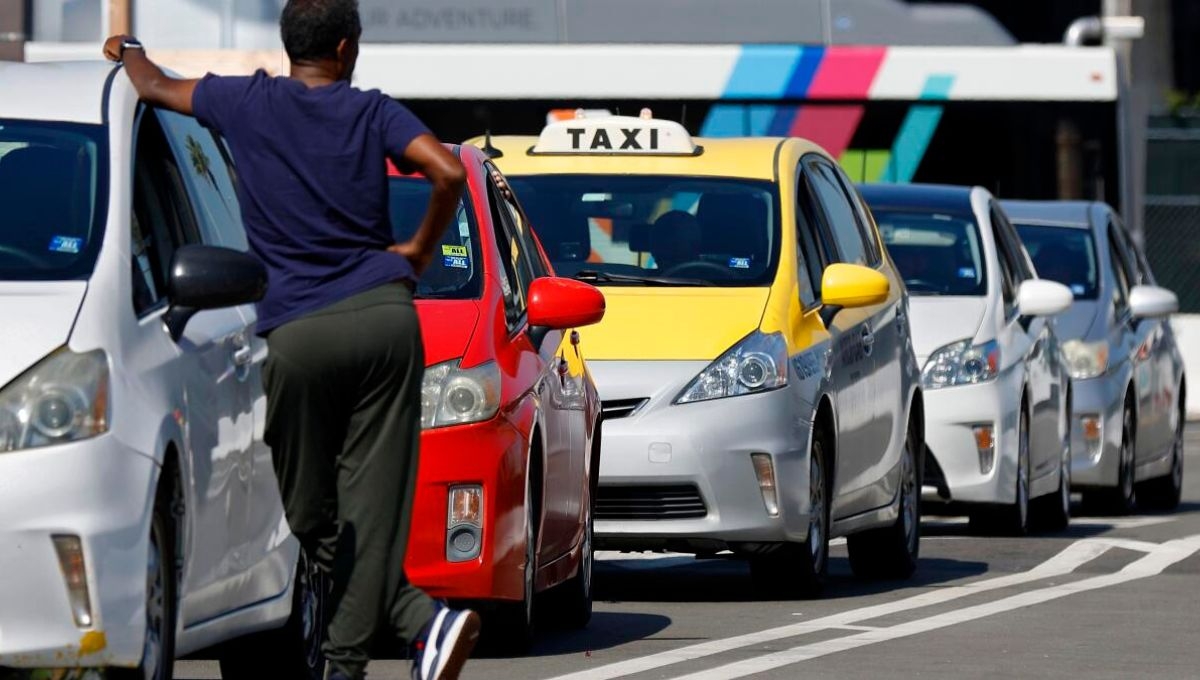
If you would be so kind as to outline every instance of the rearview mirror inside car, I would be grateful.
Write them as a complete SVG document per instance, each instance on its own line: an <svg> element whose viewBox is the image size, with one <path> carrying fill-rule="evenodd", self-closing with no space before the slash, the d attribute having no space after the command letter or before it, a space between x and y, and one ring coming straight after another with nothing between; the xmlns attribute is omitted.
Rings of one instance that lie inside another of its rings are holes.
<svg viewBox="0 0 1200 680"><path fill-rule="evenodd" d="M1179 305L1177 296L1171 291L1157 286L1149 285L1139 285L1132 288L1129 295L1129 306L1131 314L1134 318L1149 318L1166 316L1177 312Z"/></svg>
<svg viewBox="0 0 1200 680"><path fill-rule="evenodd" d="M167 283L170 307L163 319L173 340L178 341L192 316L202 310L235 306L260 301L267 290L267 273L262 264L249 254L226 248L200 245L187 245L178 249L173 256Z"/></svg>

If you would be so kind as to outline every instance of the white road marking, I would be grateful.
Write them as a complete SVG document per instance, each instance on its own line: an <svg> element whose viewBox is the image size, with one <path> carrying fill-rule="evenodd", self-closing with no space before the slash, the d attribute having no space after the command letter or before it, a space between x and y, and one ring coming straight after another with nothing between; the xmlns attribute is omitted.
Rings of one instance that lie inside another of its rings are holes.
<svg viewBox="0 0 1200 680"><path fill-rule="evenodd" d="M559 676L553 680L605 680L652 670L678 663L754 645L836 627L854 624L883 616L943 603L989 591L1018 585L1051 577L1066 575L1109 550L1111 546L1097 540L1085 539L1071 544L1059 553L1030 570L950 587L939 588L898 600L854 609L815 619L733 637L714 640Z"/></svg>
<svg viewBox="0 0 1200 680"><path fill-rule="evenodd" d="M798 646L788 650L756 657L676 678L676 680L732 680L812 659L869 645L919 634L1043 603L1073 594L1109 587L1157 575L1171 565L1189 557L1200 549L1200 534L1174 540L1155 546L1151 552L1126 566L1118 572L1047 587L889 627L825 641Z"/></svg>
<svg viewBox="0 0 1200 680"><path fill-rule="evenodd" d="M1131 529L1173 522L1179 517L1173 516L1126 516L1124 517L1072 517L1070 523L1071 528L1127 529ZM969 523L969 518L964 516L937 516L923 518L923 528L935 528L949 526L957 526Z"/></svg>

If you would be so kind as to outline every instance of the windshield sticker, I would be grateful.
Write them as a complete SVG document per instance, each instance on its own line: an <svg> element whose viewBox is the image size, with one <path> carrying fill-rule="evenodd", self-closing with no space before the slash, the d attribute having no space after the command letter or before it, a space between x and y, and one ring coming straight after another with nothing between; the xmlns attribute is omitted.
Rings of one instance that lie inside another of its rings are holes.
<svg viewBox="0 0 1200 680"><path fill-rule="evenodd" d="M55 236L50 240L49 247L50 252L73 254L78 254L82 249L84 242L82 238L65 236Z"/></svg>
<svg viewBox="0 0 1200 680"><path fill-rule="evenodd" d="M1072 284L1070 287L1071 291L1076 295L1083 295L1086 291L1085 286L1081 284Z"/></svg>
<svg viewBox="0 0 1200 680"><path fill-rule="evenodd" d="M729 260L728 267L736 269L750 269L750 258L738 257L731 257Z"/></svg>
<svg viewBox="0 0 1200 680"><path fill-rule="evenodd" d="M456 245L442 245L441 248L443 256L452 256L464 258L468 256L468 252L466 246Z"/></svg>
<svg viewBox="0 0 1200 680"><path fill-rule="evenodd" d="M451 255L443 255L443 266L447 268L464 269L470 269L469 261L467 257Z"/></svg>
<svg viewBox="0 0 1200 680"><path fill-rule="evenodd" d="M975 270L970 267L963 267L958 270L958 277L965 279L971 279L975 278Z"/></svg>

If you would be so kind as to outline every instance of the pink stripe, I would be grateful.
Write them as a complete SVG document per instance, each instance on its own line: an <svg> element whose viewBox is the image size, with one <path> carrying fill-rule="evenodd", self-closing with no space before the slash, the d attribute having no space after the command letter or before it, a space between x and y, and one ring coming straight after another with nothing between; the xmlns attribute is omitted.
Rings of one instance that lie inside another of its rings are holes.
<svg viewBox="0 0 1200 680"><path fill-rule="evenodd" d="M865 99L886 54L887 47L867 47L833 46L827 49L807 93L809 99Z"/></svg>
<svg viewBox="0 0 1200 680"><path fill-rule="evenodd" d="M801 108L789 131L789 136L803 137L812 141L824 148L836 160L848 147L864 113L864 107L860 105L808 105Z"/></svg>

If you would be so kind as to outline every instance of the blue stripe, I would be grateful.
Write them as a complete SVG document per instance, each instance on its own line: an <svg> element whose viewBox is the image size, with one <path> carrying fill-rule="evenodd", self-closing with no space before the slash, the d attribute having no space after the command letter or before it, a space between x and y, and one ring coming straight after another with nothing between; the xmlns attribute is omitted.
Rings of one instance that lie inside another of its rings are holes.
<svg viewBox="0 0 1200 680"><path fill-rule="evenodd" d="M768 134L778 114L779 106L762 104L751 105L731 104L716 104L711 107L701 128L700 136L714 137L763 136Z"/></svg>
<svg viewBox="0 0 1200 680"><path fill-rule="evenodd" d="M801 55L800 46L776 45L746 45L741 48L741 52L727 83L723 97L729 99L779 98L784 94Z"/></svg>
<svg viewBox="0 0 1200 680"><path fill-rule="evenodd" d="M788 98L804 98L808 90L825 53L825 48L820 46L803 47L801 55L790 78L786 88L785 93Z"/></svg>
<svg viewBox="0 0 1200 680"><path fill-rule="evenodd" d="M787 136L800 110L798 106L778 106L776 111L768 127L767 136Z"/></svg>

